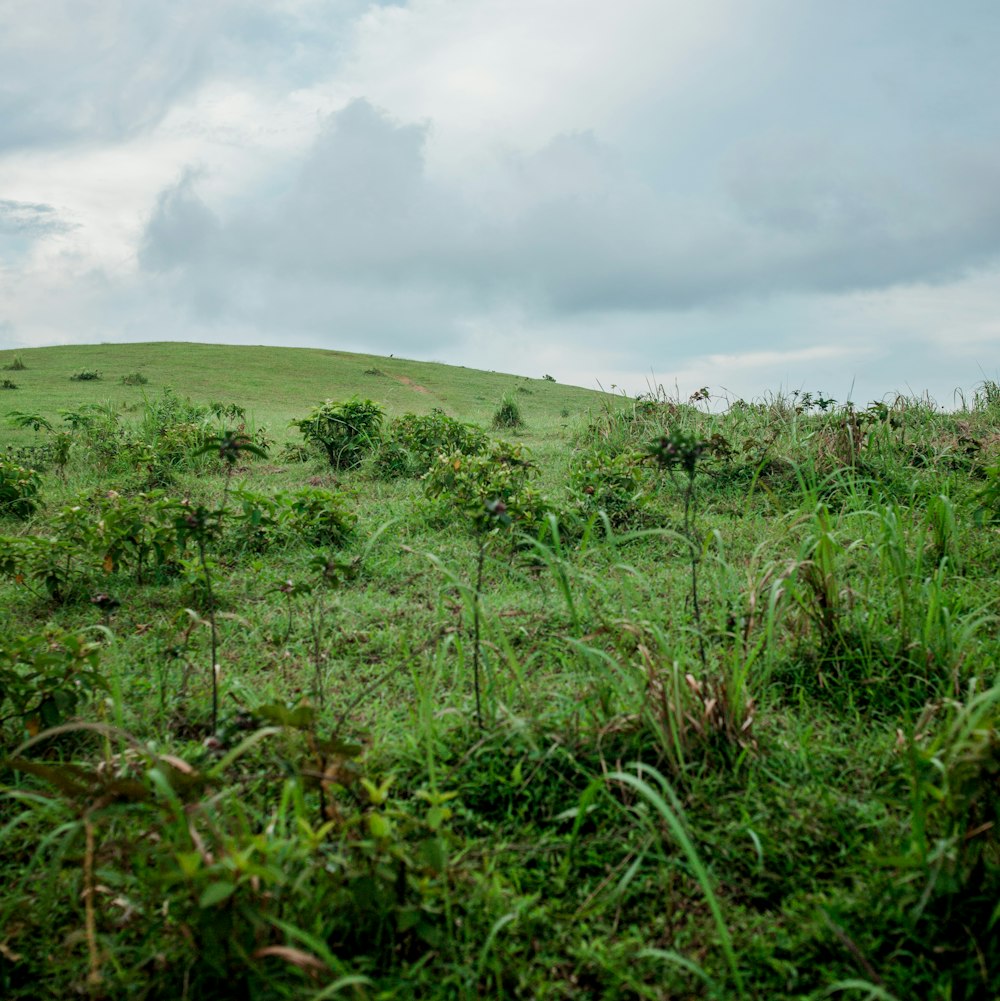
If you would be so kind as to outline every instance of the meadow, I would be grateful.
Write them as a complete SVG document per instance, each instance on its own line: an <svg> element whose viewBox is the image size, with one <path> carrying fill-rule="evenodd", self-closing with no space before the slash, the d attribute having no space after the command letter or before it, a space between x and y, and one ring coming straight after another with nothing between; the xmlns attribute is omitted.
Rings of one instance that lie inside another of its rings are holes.
<svg viewBox="0 0 1000 1001"><path fill-rule="evenodd" d="M707 387L681 400L657 387L636 400L518 376L343 352L159 343L0 351L0 996L7 998L325 998L974 999L1000 998L1000 586L1000 385L986 380L946 408L912 396L850 403L815 392L776 393L760 400L717 399Z"/></svg>

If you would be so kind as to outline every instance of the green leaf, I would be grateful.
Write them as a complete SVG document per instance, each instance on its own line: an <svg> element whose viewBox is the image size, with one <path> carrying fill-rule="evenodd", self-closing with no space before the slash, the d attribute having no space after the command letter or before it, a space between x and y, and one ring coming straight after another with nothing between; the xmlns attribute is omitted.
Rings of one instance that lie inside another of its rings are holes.
<svg viewBox="0 0 1000 1001"><path fill-rule="evenodd" d="M227 881L220 881L211 884L203 891L199 899L199 906L204 909L214 906L229 898L234 892L237 887L234 883Z"/></svg>

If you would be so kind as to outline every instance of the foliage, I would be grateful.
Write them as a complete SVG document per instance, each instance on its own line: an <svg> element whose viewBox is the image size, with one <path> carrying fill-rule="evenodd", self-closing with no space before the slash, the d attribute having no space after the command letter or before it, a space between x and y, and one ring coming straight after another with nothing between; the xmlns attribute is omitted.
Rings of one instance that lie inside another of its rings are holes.
<svg viewBox="0 0 1000 1001"><path fill-rule="evenodd" d="M409 413L392 421L375 455L375 467L379 474L387 478L402 476L411 477L421 476L429 470L438 454L460 452L469 455L480 454L486 450L489 440L485 432L473 425L465 424L450 417L435 407L430 414L422 416Z"/></svg>
<svg viewBox="0 0 1000 1001"><path fill-rule="evenodd" d="M80 369L70 376L70 380L79 382L86 381L97 381L101 379L101 374L98 370L92 369Z"/></svg>
<svg viewBox="0 0 1000 1001"><path fill-rule="evenodd" d="M0 987L3 997L414 997L799 999L841 996L972 999L1000 994L997 762L997 432L988 386L952 412L901 396L854 407L813 392L727 402L709 392L610 399L559 385L534 386L530 447L440 440L459 423L436 414L404 421L406 448L432 465L422 484L378 473L383 449L353 469L270 466L243 403L252 399L281 427L305 399L346 398L368 364L400 373L411 363L319 353L116 345L112 373L150 369L184 387L182 366L225 372L234 403L195 402L176 392L132 403L79 405L64 374L76 366L111 366L101 349L34 351L5 461L40 470L42 489L30 523L9 522L0 544L0 646L20 704L3 697L4 739L56 722L0 762ZM427 382L450 414L486 421L508 376L413 366L406 375ZM101 640L100 660L63 679L75 660L63 636ZM569 494L585 518L557 519L545 498ZM584 415L581 429L567 427L561 412ZM72 444L56 464L57 434ZM411 397L385 380L388 399Z"/></svg>
<svg viewBox="0 0 1000 1001"><path fill-rule="evenodd" d="M478 530L491 521L489 506L497 501L503 502L506 518L525 530L540 523L549 507L548 503L529 482L538 475L538 468L523 445L496 441L485 454L469 455L457 451L450 454L440 454L424 478L425 491L429 497L439 499L464 513Z"/></svg>
<svg viewBox="0 0 1000 1001"><path fill-rule="evenodd" d="M291 422L308 442L317 447L325 454L330 466L336 469L350 468L359 464L364 456L375 448L380 440L384 411L380 405L371 400L355 397L342 403L329 401L312 409L307 416Z"/></svg>
<svg viewBox="0 0 1000 1001"><path fill-rule="evenodd" d="M42 729L58 725L71 716L80 704L100 690L107 690L106 681L99 671L100 645L75 633L50 628L47 632L22 636L0 636L0 725L17 718L31 735Z"/></svg>
<svg viewBox="0 0 1000 1001"><path fill-rule="evenodd" d="M15 584L32 592L38 597L44 597L36 589L35 585L40 585L49 599L57 604L69 602L82 596L90 580L83 554L78 546L66 539L27 535L22 537L0 536L0 574Z"/></svg>
<svg viewBox="0 0 1000 1001"><path fill-rule="evenodd" d="M145 375L140 372L136 371L123 375L121 378L122 385L131 386L140 386L148 384L149 380Z"/></svg>
<svg viewBox="0 0 1000 1001"><path fill-rule="evenodd" d="M0 517L6 516L22 519L30 517L37 508L40 488L40 477L34 469L22 466L11 461L0 458Z"/></svg>
<svg viewBox="0 0 1000 1001"><path fill-rule="evenodd" d="M286 538L300 540L314 546L341 545L349 538L354 529L356 518L346 505L344 495L336 491L315 487L304 487L290 493L280 493L276 495L278 524Z"/></svg>
<svg viewBox="0 0 1000 1001"><path fill-rule="evenodd" d="M975 517L978 524L996 523L1000 522L1000 465L995 465L987 468L984 472L988 482L978 493L976 498L978 505L975 510Z"/></svg>
<svg viewBox="0 0 1000 1001"><path fill-rule="evenodd" d="M49 790L46 796L25 796L17 826L51 825L51 831L33 851L28 870L47 873L35 903L7 925L6 957L13 957L14 985L42 984L53 975L26 948L51 917L46 911L58 892L62 920L79 931L91 989L117 993L142 980L151 964L156 966L156 996L272 996L276 984L293 993L327 987L330 995L350 984L363 985L385 962L446 945L470 907L451 887L469 878L452 852L452 794L423 789L407 801L391 795L392 779L366 774L360 746L318 734L309 708L271 704L243 717L243 741L217 762L154 754L126 735L110 734L123 749L98 769L39 762L23 755L11 759L8 766ZM264 766L272 798L267 807L254 803L243 758ZM119 922L120 907L96 886L95 861L128 909L129 920ZM71 859L83 855L82 877ZM111 955L98 944L113 939Z"/></svg>
<svg viewBox="0 0 1000 1001"><path fill-rule="evenodd" d="M604 449L596 448L578 452L570 474L570 488L575 501L586 518L600 511L604 512L613 528L634 527L640 524L650 499L650 483L639 454L611 453Z"/></svg>
<svg viewBox="0 0 1000 1001"><path fill-rule="evenodd" d="M76 502L65 506L55 515L54 523L61 537L91 555L95 564L108 574L132 570L139 585L147 582L149 573L161 582L171 576L184 553L183 539L177 525L188 512L183 500L172 498L161 491L123 495L114 490L78 498Z"/></svg>
<svg viewBox="0 0 1000 1001"><path fill-rule="evenodd" d="M508 392L504 394L499 405L492 418L492 427L496 430L522 430L526 425L519 405L513 394Z"/></svg>
<svg viewBox="0 0 1000 1001"><path fill-rule="evenodd" d="M3 366L3 371L23 371L27 369L27 367L21 355L15 355L12 361Z"/></svg>

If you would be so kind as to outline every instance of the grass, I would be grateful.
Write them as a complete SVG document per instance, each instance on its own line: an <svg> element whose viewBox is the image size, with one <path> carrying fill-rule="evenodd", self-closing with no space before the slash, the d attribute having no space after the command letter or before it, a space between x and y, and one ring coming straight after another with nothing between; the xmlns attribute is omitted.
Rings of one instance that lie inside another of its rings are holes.
<svg viewBox="0 0 1000 1001"><path fill-rule="evenodd" d="M435 406L463 419L487 425L505 393L510 391L512 376L440 364L316 349L253 347L149 342L0 351L0 367L20 359L28 370L18 376L20 409L31 407L54 421L58 416L57 409L110 401L117 407L137 407L145 396L153 398L169 387L199 402L238 400L256 423L268 425L274 434L286 434L287 422L327 399L340 400L357 395L381 402L391 417L406 412L426 414ZM604 400L607 394L535 379L518 378L517 383L535 388L536 395L523 398L522 408L538 438L561 433L568 420L559 415L564 408L577 420ZM100 371L101 381L68 383L72 373L83 371ZM149 381L143 385L123 385L123 380L138 373ZM31 436L5 431L15 443L28 443Z"/></svg>
<svg viewBox="0 0 1000 1001"><path fill-rule="evenodd" d="M9 618L0 629L0 989L5 997L522 998L988 998L1000 993L1000 794L997 478L997 400L982 392L959 414L907 399L860 409L773 396L710 414L696 401L617 399L537 379L515 397L528 428L492 451L440 456L427 485L370 455L353 469L280 458L282 444L303 439L287 425L324 400L373 399L392 417L435 408L487 428L512 376L331 352L177 344L24 350L17 412L45 417L53 429L10 428L10 442L47 466L36 480L0 463L0 601ZM225 426L239 419L162 403L168 385L174 397L244 406L246 431L277 440L262 459ZM102 384L68 382L72 371L100 370ZM122 376L142 372L147 386L122 386ZM87 418L65 431L60 409Z"/></svg>

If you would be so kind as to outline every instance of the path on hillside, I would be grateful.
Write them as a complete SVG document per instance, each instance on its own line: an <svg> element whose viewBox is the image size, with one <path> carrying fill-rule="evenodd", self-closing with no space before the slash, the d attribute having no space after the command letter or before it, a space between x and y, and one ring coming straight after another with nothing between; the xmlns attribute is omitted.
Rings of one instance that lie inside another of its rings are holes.
<svg viewBox="0 0 1000 1001"><path fill-rule="evenodd" d="M403 375L393 375L392 378L419 393L429 395L433 395L429 389L415 382L407 376Z"/></svg>

